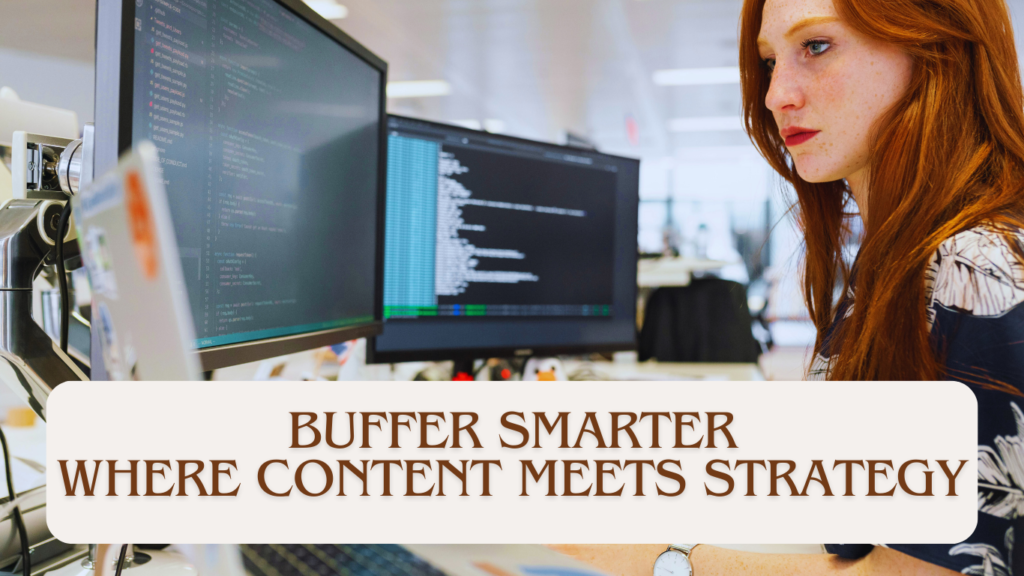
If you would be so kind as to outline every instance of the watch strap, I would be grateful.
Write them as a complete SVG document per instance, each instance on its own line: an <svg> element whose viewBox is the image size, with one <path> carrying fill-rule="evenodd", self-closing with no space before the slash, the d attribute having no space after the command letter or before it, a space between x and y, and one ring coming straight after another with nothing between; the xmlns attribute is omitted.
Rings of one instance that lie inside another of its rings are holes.
<svg viewBox="0 0 1024 576"><path fill-rule="evenodd" d="M667 550L674 550L682 553L689 561L689 557L693 549L700 544L670 544Z"/></svg>

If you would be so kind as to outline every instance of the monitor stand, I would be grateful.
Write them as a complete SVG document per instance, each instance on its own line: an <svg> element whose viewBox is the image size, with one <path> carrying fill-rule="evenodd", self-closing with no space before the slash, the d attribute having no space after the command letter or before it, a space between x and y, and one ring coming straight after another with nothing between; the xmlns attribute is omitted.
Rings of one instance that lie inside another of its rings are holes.
<svg viewBox="0 0 1024 576"><path fill-rule="evenodd" d="M4 383L45 421L47 398L55 386L68 381L85 381L89 379L72 358L61 350L31 316L33 305L33 283L41 267L54 262L55 253L43 239L43 232L61 205L55 201L34 199L14 199L4 203L0 209L0 244L3 248L0 254L0 364L8 368L0 373L0 382ZM77 256L78 242L68 242L65 260Z"/></svg>
<svg viewBox="0 0 1024 576"><path fill-rule="evenodd" d="M474 370L475 360L454 360L451 377L452 381L475 381L475 374Z"/></svg>

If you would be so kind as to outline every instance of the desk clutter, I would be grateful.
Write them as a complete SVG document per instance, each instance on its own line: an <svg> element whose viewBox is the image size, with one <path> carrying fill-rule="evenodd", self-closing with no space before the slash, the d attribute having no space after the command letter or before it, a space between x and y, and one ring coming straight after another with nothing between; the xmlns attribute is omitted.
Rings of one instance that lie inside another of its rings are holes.
<svg viewBox="0 0 1024 576"><path fill-rule="evenodd" d="M555 359L492 359L470 363L471 379L482 382L518 381L526 379L541 380L596 381L757 381L765 379L756 357L750 362L680 362L638 361L636 353L623 352L609 358L598 355L568 356ZM208 375L214 380L232 381L265 380L292 381L450 381L456 373L456 362L411 362L382 365L367 364L359 360L358 350L366 345L362 341L354 341L345 345L357 351L343 362L328 348L298 353L284 357L216 370ZM524 378L526 369L532 374Z"/></svg>

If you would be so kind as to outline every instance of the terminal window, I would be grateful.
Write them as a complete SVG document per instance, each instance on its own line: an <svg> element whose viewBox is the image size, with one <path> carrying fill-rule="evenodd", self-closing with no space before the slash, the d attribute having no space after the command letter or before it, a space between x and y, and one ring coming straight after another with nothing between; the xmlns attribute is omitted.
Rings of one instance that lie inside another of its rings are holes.
<svg viewBox="0 0 1024 576"><path fill-rule="evenodd" d="M618 176L617 166L558 147L464 131L393 117L389 125L384 296L385 320L410 320L441 316L471 318L509 316L610 318L613 313L615 202Z"/></svg>
<svg viewBox="0 0 1024 576"><path fill-rule="evenodd" d="M378 186L381 73L282 5L270 0L135 0L135 24L132 140L152 140L159 149L199 348L237 343L367 323L374 320Z"/></svg>

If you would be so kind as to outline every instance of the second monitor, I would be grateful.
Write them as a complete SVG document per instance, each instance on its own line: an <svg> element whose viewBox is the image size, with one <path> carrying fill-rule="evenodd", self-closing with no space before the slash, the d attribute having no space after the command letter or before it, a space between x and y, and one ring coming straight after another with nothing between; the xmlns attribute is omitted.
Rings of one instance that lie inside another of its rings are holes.
<svg viewBox="0 0 1024 576"><path fill-rule="evenodd" d="M389 145L384 277L384 332L370 346L370 362L386 362L611 351L635 348L636 249L639 161L405 118L393 116L388 119Z"/></svg>

